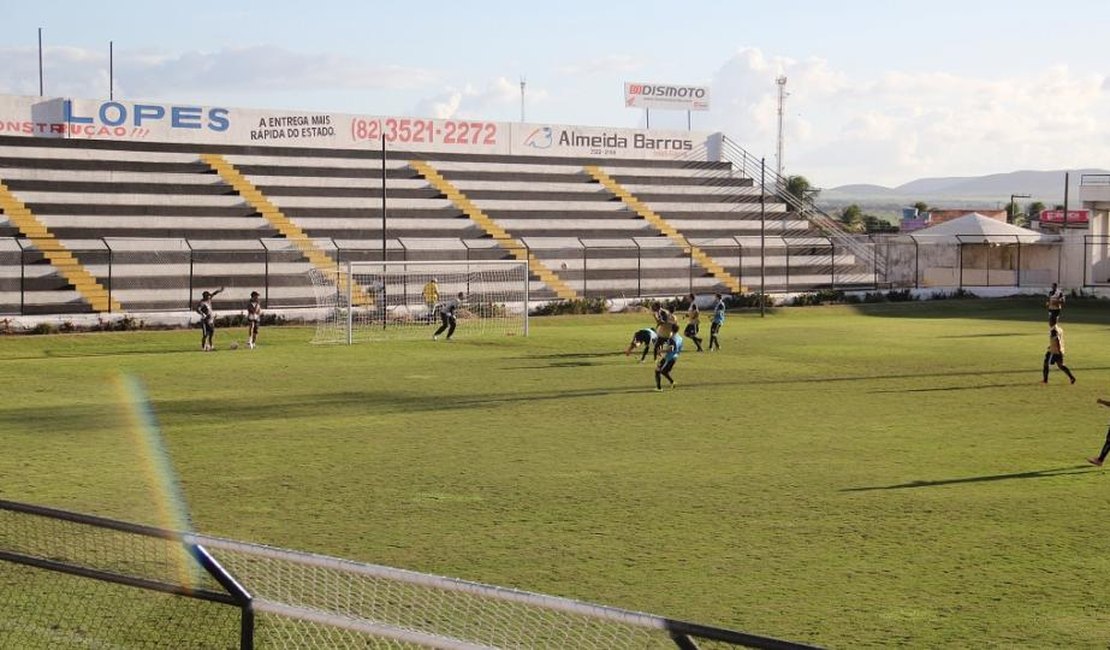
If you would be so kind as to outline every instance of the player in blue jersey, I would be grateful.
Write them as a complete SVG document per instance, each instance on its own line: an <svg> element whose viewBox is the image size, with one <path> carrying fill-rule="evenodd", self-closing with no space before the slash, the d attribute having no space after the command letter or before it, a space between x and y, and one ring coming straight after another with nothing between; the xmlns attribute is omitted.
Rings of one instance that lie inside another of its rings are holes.
<svg viewBox="0 0 1110 650"><path fill-rule="evenodd" d="M682 350L684 341L683 337L678 332L679 328L677 323L671 324L671 335L663 344L666 351L656 368L655 375L656 391L662 391L661 381L661 377L666 377L672 389L676 385L674 380L670 374L673 369L678 357Z"/></svg>
<svg viewBox="0 0 1110 650"><path fill-rule="evenodd" d="M653 349L657 339L657 334L655 330L651 328L644 328L637 331L634 335L628 347L625 352L626 356L630 355L632 350L642 345L644 349L642 353L640 363L645 361L647 353Z"/></svg>
<svg viewBox="0 0 1110 650"><path fill-rule="evenodd" d="M716 292L715 296L716 300L711 321L710 338L708 346L709 350L720 350L719 336L719 331L725 319L726 306L722 294Z"/></svg>

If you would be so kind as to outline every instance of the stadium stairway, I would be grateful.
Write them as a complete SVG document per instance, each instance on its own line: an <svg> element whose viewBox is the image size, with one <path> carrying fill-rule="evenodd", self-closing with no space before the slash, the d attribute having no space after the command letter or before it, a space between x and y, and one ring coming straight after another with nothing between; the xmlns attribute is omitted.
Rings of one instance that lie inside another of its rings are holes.
<svg viewBox="0 0 1110 650"><path fill-rule="evenodd" d="M218 154L202 154L201 159L215 171L286 239L293 243L318 271L329 277L337 278L340 291L350 293L355 305L366 306L373 305L374 299L357 285L349 286L345 276L339 272L338 262L319 247L295 224L290 220L276 207L248 180L232 165Z"/></svg>
<svg viewBox="0 0 1110 650"><path fill-rule="evenodd" d="M78 260L34 215L23 202L16 198L4 183L0 181L0 208L8 219L41 255L65 280L95 312L121 312L121 305L112 298L108 290L97 281L81 264Z"/></svg>
<svg viewBox="0 0 1110 650"><path fill-rule="evenodd" d="M491 237L510 252L515 257L523 261L527 261L530 272L537 277L562 299L573 299L577 297L576 293L554 273L543 264L525 245L518 241L486 215L468 198L457 189L429 164L421 160L413 160L409 164L435 188L450 200Z"/></svg>
<svg viewBox="0 0 1110 650"><path fill-rule="evenodd" d="M656 229L676 243L702 267L725 284L733 294L744 291L739 282L729 274L723 266L690 242L672 226L641 201L635 197L598 166L586 166L585 171L600 184L620 199L625 204Z"/></svg>

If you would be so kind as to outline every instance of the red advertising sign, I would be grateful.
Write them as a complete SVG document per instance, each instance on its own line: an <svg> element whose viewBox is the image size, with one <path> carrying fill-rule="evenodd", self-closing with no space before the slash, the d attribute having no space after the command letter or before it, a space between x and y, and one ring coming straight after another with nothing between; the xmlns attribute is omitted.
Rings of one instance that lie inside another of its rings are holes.
<svg viewBox="0 0 1110 650"><path fill-rule="evenodd" d="M1043 210L1040 214L1039 220L1042 222L1055 223L1065 223L1064 210ZM1067 223L1084 224L1088 223L1089 215L1089 210L1085 209L1067 210Z"/></svg>

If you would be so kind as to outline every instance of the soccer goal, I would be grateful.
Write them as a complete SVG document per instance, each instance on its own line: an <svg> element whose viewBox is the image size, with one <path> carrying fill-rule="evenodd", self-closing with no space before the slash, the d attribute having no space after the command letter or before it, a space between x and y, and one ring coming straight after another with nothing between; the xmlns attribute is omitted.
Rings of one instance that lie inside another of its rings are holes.
<svg viewBox="0 0 1110 650"><path fill-rule="evenodd" d="M313 343L352 343L362 341L430 338L444 323L451 306L455 304L455 338L471 338L490 335L507 336L528 335L529 273L527 263L513 260L492 261L420 262L348 262L332 270L313 269L311 273L318 314L317 329Z"/></svg>

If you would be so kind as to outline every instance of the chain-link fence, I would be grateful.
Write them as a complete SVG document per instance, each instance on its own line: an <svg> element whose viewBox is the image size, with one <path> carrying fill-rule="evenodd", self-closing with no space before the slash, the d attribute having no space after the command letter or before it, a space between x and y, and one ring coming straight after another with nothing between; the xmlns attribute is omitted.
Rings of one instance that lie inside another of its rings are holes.
<svg viewBox="0 0 1110 650"><path fill-rule="evenodd" d="M626 298L672 296L693 293L735 292L790 293L829 289L848 290L919 288L1040 287L1056 282L1071 286L1107 286L1110 282L1110 237L1090 235L1066 241L974 236L939 238L920 235L856 237L851 246L828 236L746 236L680 239L664 237L604 238L527 238L505 242L488 239L392 239L383 250L380 241L315 239L310 244L337 270L348 261L468 261L524 259L530 254L579 296L589 298ZM240 309L251 291L259 291L265 309L313 308L315 297L309 272L314 267L302 247L287 239L220 240L106 238L63 242L124 312L188 311L203 290L227 287L215 302L216 310ZM25 239L0 239L0 314L57 314L93 310L88 301ZM544 284L533 267L533 300L555 298L554 288Z"/></svg>

